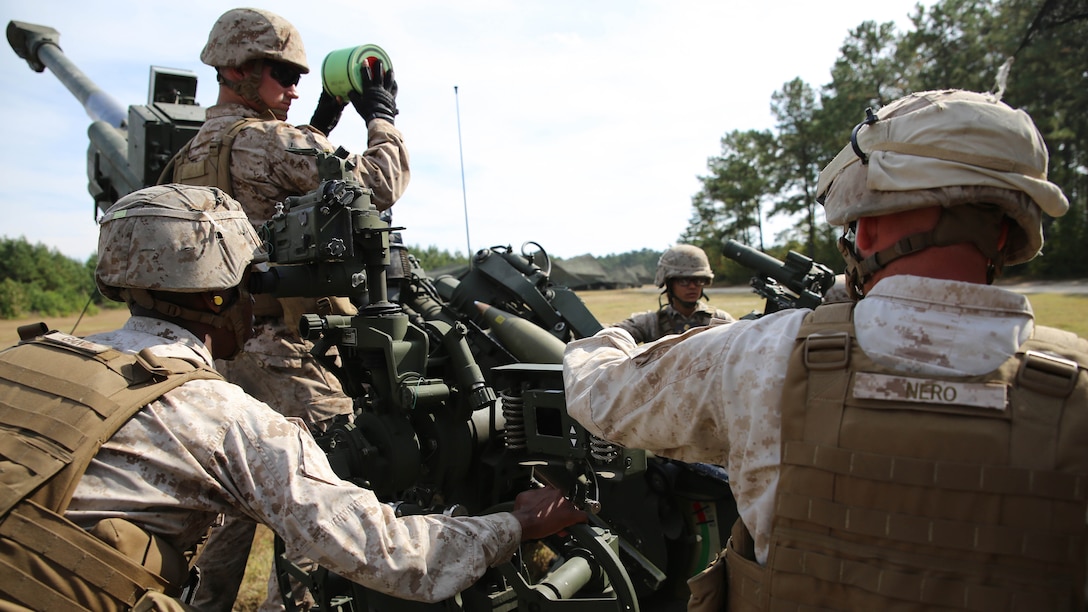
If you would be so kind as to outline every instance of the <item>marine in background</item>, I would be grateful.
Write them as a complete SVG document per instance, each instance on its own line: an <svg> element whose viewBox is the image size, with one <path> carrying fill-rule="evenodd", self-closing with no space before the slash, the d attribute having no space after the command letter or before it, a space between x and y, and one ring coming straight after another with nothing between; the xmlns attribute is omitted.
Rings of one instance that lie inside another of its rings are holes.
<svg viewBox="0 0 1088 612"><path fill-rule="evenodd" d="M713 274L707 256L702 249L694 245L680 244L669 248L660 256L655 276L655 285L663 289L659 297L659 309L638 313L614 325L627 331L639 343L655 341L667 335L682 333L690 329L709 325L712 319L718 319L722 322L731 322L735 319L726 311L712 307L700 300L710 301L703 290L713 281ZM666 302L661 304L661 296L665 296Z"/></svg>

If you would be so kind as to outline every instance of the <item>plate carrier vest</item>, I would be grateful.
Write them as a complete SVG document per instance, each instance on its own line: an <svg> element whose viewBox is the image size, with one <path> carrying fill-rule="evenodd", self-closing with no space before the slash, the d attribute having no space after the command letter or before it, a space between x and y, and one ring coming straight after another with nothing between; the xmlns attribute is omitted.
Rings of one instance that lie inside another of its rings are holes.
<svg viewBox="0 0 1088 612"><path fill-rule="evenodd" d="M1088 342L1068 332L1039 327L1013 357L989 374L957 378L899 374L875 364L856 344L852 303L823 306L808 315L800 331L786 380L782 409L782 465L767 565L755 563L751 538L742 524L735 528L726 553L728 609L734 612L753 610L845 609L1084 610L1086 503L1088 491Z"/></svg>
<svg viewBox="0 0 1088 612"><path fill-rule="evenodd" d="M168 391L192 379L222 379L213 369L181 359L154 356L148 349L133 355L56 331L45 333L44 323L20 328L21 344L0 352L0 576L0 608L19 607L46 610L90 609L127 610L142 602L146 607L148 591L161 606L161 593L174 597L180 594L182 584L174 584L63 517L77 484L100 447L139 410ZM138 532L154 546L156 537Z"/></svg>

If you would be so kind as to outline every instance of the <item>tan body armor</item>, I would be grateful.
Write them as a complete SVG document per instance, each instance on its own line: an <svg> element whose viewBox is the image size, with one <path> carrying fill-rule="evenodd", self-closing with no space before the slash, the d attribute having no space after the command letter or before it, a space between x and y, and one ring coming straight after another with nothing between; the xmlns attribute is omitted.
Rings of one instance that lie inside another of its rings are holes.
<svg viewBox="0 0 1088 612"><path fill-rule="evenodd" d="M1084 610L1086 499L1088 487L1088 342L1066 332L1039 327L1014 357L987 375L953 378L897 374L872 362L856 344L850 303L817 308L802 325L784 386L781 472L767 565L756 564L749 536L740 524L726 552L729 611L823 609L848 610Z"/></svg>
<svg viewBox="0 0 1088 612"><path fill-rule="evenodd" d="M158 184L171 182L191 185L216 187L233 197L232 180L230 169L230 158L234 140L241 131L250 123L263 121L263 118L242 118L230 126L220 138L213 139L209 145L209 156L201 160L193 161L189 159L189 152L193 141L191 140L183 146L164 169L159 179Z"/></svg>
<svg viewBox="0 0 1088 612"><path fill-rule="evenodd" d="M180 603L165 596L177 596L188 573L187 559L163 540L122 519L107 519L87 531L62 517L80 479L100 447L142 407L188 380L222 378L210 368L181 359L157 357L146 350L133 356L65 334L51 332L0 353L0 576L0 609L76 610L179 609Z"/></svg>

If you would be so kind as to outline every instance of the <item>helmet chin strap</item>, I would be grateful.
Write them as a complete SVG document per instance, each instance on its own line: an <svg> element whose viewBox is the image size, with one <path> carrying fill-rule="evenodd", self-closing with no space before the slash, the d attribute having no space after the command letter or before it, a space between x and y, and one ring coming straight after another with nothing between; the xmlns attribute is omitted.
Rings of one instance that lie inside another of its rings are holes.
<svg viewBox="0 0 1088 612"><path fill-rule="evenodd" d="M852 223L850 228L838 241L838 247L846 263L846 288L851 298L857 300L864 297L864 286L876 272L885 268L893 261L929 248L964 243L973 244L990 262L987 274L988 283L992 284L1003 268L1007 252L998 247L1002 230L1004 214L998 207L982 204L968 204L943 209L937 224L932 230L921 232L902 238L893 245L866 257L858 253L854 236L856 222Z"/></svg>
<svg viewBox="0 0 1088 612"><path fill-rule="evenodd" d="M237 81L232 81L221 76L221 81L237 94L249 103L253 109L260 113L270 112L277 119L285 121L288 115L281 110L273 109L266 104L260 96L259 91L263 76L264 63L263 59L252 60L252 67L244 79Z"/></svg>
<svg viewBox="0 0 1088 612"><path fill-rule="evenodd" d="M251 334L252 323L239 306L245 300L250 300L249 294L243 284L238 287L240 294L239 299L229 306L224 308L219 314L186 308L164 300L156 300L149 291L142 289L120 289L120 296L127 303L133 303L146 310L156 312L171 319L201 323L219 329L230 329L233 333L236 341L234 353L220 358L228 360L232 359L240 353L244 344Z"/></svg>

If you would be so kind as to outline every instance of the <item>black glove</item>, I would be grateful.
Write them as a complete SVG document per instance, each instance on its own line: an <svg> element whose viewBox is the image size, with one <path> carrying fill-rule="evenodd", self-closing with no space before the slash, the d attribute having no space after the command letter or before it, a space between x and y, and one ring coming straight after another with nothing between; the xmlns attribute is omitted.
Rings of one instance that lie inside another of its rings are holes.
<svg viewBox="0 0 1088 612"><path fill-rule="evenodd" d="M368 123L373 119L378 118L384 119L392 123L398 112L395 101L398 88L394 76L393 70L384 70L380 59L375 61L373 68L369 71L365 65L361 71L362 93L354 91L349 92L349 99L360 116Z"/></svg>
<svg viewBox="0 0 1088 612"><path fill-rule="evenodd" d="M311 119L309 125L321 131L327 136L338 123L341 117L342 112L346 105L346 102L342 102L322 89L317 106Z"/></svg>

